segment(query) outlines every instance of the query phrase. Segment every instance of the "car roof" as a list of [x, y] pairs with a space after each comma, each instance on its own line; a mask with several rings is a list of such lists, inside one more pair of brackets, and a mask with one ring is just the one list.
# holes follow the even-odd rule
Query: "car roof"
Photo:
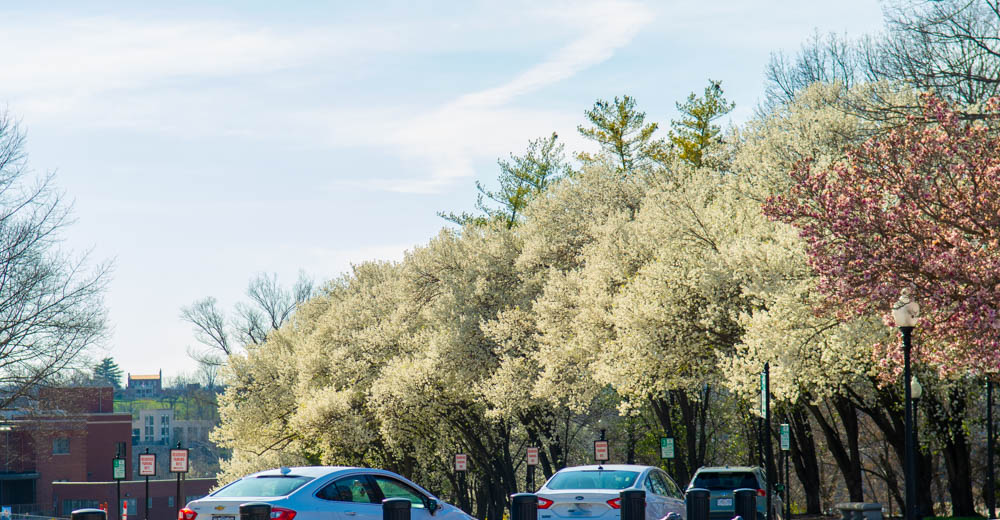
[[594, 471], [601, 470], [626, 471], [642, 471], [655, 467], [651, 466], [624, 464], [606, 464], [604, 465], [591, 465], [568, 467], [561, 470], [558, 472], [575, 471]]
[[289, 475], [313, 477], [314, 478], [324, 476], [344, 470], [361, 469], [361, 468], [341, 466], [300, 466], [296, 467], [288, 467], [276, 468], [258, 472], [248, 475], [249, 477], [266, 476], [274, 475], [276, 476], [285, 474]]
[[703, 467], [698, 469], [695, 473], [712, 472], [725, 472], [744, 471], [749, 472], [761, 469], [756, 466], [720, 466], [718, 467]]

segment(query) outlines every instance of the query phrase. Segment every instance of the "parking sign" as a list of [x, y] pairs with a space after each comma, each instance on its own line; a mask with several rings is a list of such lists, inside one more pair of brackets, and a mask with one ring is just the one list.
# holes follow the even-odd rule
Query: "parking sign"
[[609, 442], [605, 440], [594, 441], [594, 449], [595, 459], [598, 461], [605, 461], [609, 460]]
[[467, 454], [455, 454], [455, 471], [467, 471]]
[[528, 447], [526, 450], [526, 463], [530, 466], [534, 466], [538, 464], [538, 447]]
[[125, 460], [120, 458], [114, 458], [113, 461], [113, 480], [124, 480], [126, 476], [126, 471]]
[[155, 476], [156, 472], [156, 454], [139, 454], [139, 476]]
[[660, 440], [661, 459], [673, 459], [675, 456], [675, 451], [674, 438], [670, 437], [662, 437]]
[[181, 448], [170, 449], [170, 472], [175, 473], [187, 473], [189, 469], [188, 458], [188, 449]]

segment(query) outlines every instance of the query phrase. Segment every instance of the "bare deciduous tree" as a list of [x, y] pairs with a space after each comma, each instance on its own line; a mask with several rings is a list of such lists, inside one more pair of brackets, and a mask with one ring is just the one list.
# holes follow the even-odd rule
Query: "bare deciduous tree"
[[[779, 53], [772, 56], [765, 73], [767, 80], [765, 100], [761, 109], [767, 111], [792, 99], [797, 92], [815, 82], [840, 83], [848, 87], [864, 83], [880, 86], [866, 92], [864, 99], [841, 99], [842, 107], [873, 120], [902, 120], [901, 115], [920, 115], [917, 104], [902, 106], [892, 94], [901, 89], [931, 91], [965, 105], [974, 105], [1000, 94], [1000, 0], [893, 0], [885, 6], [885, 34], [864, 37], [854, 41], [831, 34], [824, 38], [817, 34], [804, 43], [799, 53], [791, 58]], [[968, 117], [979, 117], [974, 111], [961, 114]]]
[[181, 318], [193, 325], [196, 339], [205, 347], [200, 350], [189, 348], [187, 353], [203, 367], [203, 375], [211, 374], [213, 380], [216, 373], [208, 367], [218, 367], [239, 348], [264, 343], [271, 331], [278, 329], [288, 320], [298, 305], [312, 297], [314, 289], [312, 281], [301, 272], [298, 279], [290, 290], [280, 285], [276, 274], [258, 274], [249, 282], [246, 294], [250, 302], [236, 303], [233, 318], [228, 318], [214, 297], [207, 297], [181, 309]]
[[75, 368], [82, 352], [103, 337], [106, 329], [106, 313], [102, 299], [110, 267], [104, 263], [89, 268], [87, 254], [75, 257], [60, 249], [63, 230], [72, 223], [70, 207], [55, 188], [52, 173], [31, 181], [24, 150], [24, 137], [17, 123], [5, 112], [0, 112], [0, 408], [7, 408], [12, 402], [54, 378], [64, 369]]

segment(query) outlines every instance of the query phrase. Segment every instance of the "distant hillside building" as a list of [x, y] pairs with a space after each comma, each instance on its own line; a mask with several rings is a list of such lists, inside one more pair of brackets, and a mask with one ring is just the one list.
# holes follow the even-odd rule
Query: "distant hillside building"
[[152, 397], [160, 394], [162, 390], [162, 369], [158, 374], [148, 375], [127, 375], [127, 385], [126, 390], [133, 392], [135, 396], [142, 397]]

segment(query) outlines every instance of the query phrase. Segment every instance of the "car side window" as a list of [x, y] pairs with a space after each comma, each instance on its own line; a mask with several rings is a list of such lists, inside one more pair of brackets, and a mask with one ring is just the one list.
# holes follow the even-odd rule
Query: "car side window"
[[425, 508], [425, 497], [420, 493], [409, 486], [397, 480], [382, 476], [376, 475], [372, 475], [373, 479], [385, 498], [404, 498], [410, 500], [411, 507], [421, 509]]
[[343, 502], [370, 503], [375, 502], [375, 496], [368, 487], [365, 476], [352, 476], [339, 479], [321, 489], [316, 495], [320, 499]]
[[666, 491], [665, 495], [671, 497], [676, 498], [680, 495], [679, 490], [674, 482], [664, 473], [658, 471], [654, 473], [657, 480], [661, 482], [661, 484]]
[[647, 479], [648, 483], [651, 484], [652, 488], [654, 494], [662, 496], [668, 496], [667, 490], [662, 481], [656, 477], [659, 477], [655, 471], [651, 471]]

